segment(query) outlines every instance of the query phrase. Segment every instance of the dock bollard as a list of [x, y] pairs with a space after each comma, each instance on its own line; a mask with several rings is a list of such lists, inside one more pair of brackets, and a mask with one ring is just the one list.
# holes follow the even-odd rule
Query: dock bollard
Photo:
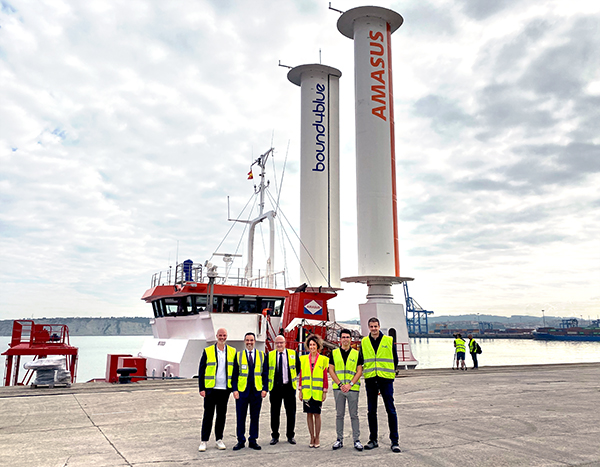
[[118, 368], [116, 371], [119, 376], [119, 384], [126, 384], [131, 383], [131, 375], [137, 372], [139, 370], [136, 368], [132, 367], [129, 367], [125, 368]]

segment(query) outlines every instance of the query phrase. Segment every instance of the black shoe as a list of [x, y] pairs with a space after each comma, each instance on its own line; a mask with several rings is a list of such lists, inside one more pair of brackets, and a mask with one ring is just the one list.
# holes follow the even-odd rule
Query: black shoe
[[249, 442], [249, 448], [256, 450], [260, 450], [262, 449], [260, 445], [255, 441], [253, 442]]
[[400, 453], [402, 451], [397, 443], [391, 445], [391, 450], [396, 453]]
[[273, 438], [271, 439], [269, 444], [272, 445], [276, 445], [279, 441], [279, 439], [275, 438]]
[[245, 447], [245, 442], [239, 442], [232, 448], [234, 452], [235, 451], [239, 450]]
[[343, 447], [343, 443], [342, 441], [338, 439], [333, 445], [332, 448], [333, 450], [337, 450]]
[[371, 439], [365, 446], [364, 444], [364, 449], [369, 450], [371, 450], [379, 447], [378, 442], [376, 441], [372, 441]]
[[288, 443], [294, 445], [296, 444], [296, 442], [295, 438], [291, 437], [293, 438], [288, 438]]

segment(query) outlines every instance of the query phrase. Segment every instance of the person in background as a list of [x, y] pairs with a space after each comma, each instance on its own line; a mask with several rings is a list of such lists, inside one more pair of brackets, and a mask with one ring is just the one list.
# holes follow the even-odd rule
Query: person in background
[[465, 342], [462, 338], [461, 334], [457, 334], [455, 339], [454, 344], [456, 355], [456, 368], [458, 369], [460, 365], [460, 370], [467, 370], [465, 361], [465, 357], [466, 349]]
[[296, 405], [297, 369], [298, 356], [296, 351], [286, 348], [285, 336], [279, 335], [275, 339], [275, 349], [268, 354], [268, 386], [271, 409], [271, 438], [270, 445], [278, 444], [280, 435], [279, 431], [282, 401], [285, 408], [286, 418], [286, 435], [288, 443], [296, 445], [295, 435]]
[[358, 412], [358, 404], [360, 385], [360, 376], [362, 375], [363, 363], [359, 352], [351, 347], [351, 343], [352, 335], [350, 330], [343, 328], [340, 332], [340, 337], [341, 347], [333, 350], [329, 365], [329, 373], [333, 382], [333, 392], [336, 408], [336, 427], [337, 439], [332, 448], [334, 451], [343, 447], [343, 433], [346, 401], [348, 404], [348, 409], [350, 416], [352, 427], [354, 446], [356, 450], [362, 451], [363, 447], [360, 441], [360, 430]]
[[236, 401], [237, 427], [237, 443], [233, 448], [234, 452], [244, 448], [246, 440], [245, 434], [246, 418], [249, 408], [250, 412], [249, 447], [259, 451], [261, 447], [257, 442], [259, 434], [259, 418], [262, 405], [262, 399], [267, 395], [267, 377], [264, 352], [255, 349], [256, 338], [254, 333], [248, 331], [244, 338], [246, 349], [238, 353], [234, 365], [232, 383], [233, 395]]
[[396, 453], [402, 452], [399, 446], [398, 420], [393, 397], [393, 385], [398, 364], [398, 357], [392, 337], [383, 335], [380, 329], [380, 321], [375, 317], [371, 317], [368, 322], [370, 334], [361, 340], [361, 353], [363, 360], [363, 375], [365, 379], [365, 385], [367, 396], [367, 403], [369, 430], [369, 442], [363, 447], [368, 450], [378, 448], [378, 431], [377, 410], [378, 396], [381, 394], [388, 417], [389, 436], [391, 443], [391, 450]]
[[467, 336], [470, 340], [469, 345], [470, 354], [472, 358], [473, 362], [473, 369], [478, 369], [478, 365], [477, 354], [478, 345], [471, 333]]
[[217, 449], [222, 450], [226, 449], [223, 439], [229, 396], [231, 392], [233, 368], [236, 354], [235, 348], [226, 345], [227, 335], [227, 329], [221, 328], [216, 332], [217, 344], [205, 347], [200, 361], [198, 375], [199, 392], [204, 399], [204, 410], [201, 433], [201, 442], [199, 446], [200, 453], [206, 451], [206, 443], [210, 437], [214, 415], [216, 410], [215, 434]]
[[315, 448], [320, 448], [321, 414], [322, 402], [325, 401], [328, 389], [328, 377], [327, 377], [329, 362], [328, 358], [318, 354], [322, 347], [321, 339], [318, 336], [312, 335], [307, 338], [305, 344], [310, 353], [299, 357], [301, 370], [299, 378], [300, 384], [299, 398], [303, 403], [303, 412], [307, 414], [307, 423], [311, 439], [308, 447]]

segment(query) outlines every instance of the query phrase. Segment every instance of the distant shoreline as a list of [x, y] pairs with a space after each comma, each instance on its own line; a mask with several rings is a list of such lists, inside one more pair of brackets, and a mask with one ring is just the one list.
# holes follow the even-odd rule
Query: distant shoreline
[[[100, 318], [78, 318], [71, 317], [67, 318], [33, 318], [34, 324], [53, 324], [68, 325], [70, 336], [125, 336], [152, 335], [149, 317], [122, 317]], [[12, 336], [13, 320], [0, 320], [0, 336]]]

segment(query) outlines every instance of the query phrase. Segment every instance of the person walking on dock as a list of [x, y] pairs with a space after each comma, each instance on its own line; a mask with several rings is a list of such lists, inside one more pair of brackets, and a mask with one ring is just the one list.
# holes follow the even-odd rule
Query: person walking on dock
[[329, 373], [333, 381], [333, 391], [336, 408], [336, 427], [337, 439], [332, 447], [334, 451], [343, 447], [343, 433], [346, 401], [348, 404], [348, 410], [350, 415], [352, 427], [354, 446], [356, 450], [362, 451], [363, 447], [360, 441], [360, 432], [358, 412], [358, 404], [360, 385], [360, 378], [363, 368], [363, 362], [359, 352], [351, 347], [351, 343], [352, 335], [350, 330], [343, 328], [340, 332], [340, 337], [341, 347], [333, 350], [329, 365]]
[[269, 445], [276, 445], [279, 441], [280, 434], [279, 432], [282, 401], [284, 406], [286, 415], [286, 436], [289, 444], [296, 444], [295, 435], [296, 409], [297, 368], [298, 356], [296, 351], [286, 348], [285, 336], [278, 335], [275, 339], [275, 349], [268, 354], [268, 386], [270, 405], [271, 440]]
[[467, 370], [465, 360], [465, 355], [466, 349], [465, 342], [462, 338], [461, 334], [456, 334], [454, 344], [456, 355], [456, 368], [459, 369], [459, 364], [461, 370]]
[[226, 345], [227, 335], [227, 329], [221, 328], [216, 331], [217, 343], [205, 348], [200, 361], [198, 375], [199, 392], [204, 399], [204, 411], [202, 423], [201, 440], [199, 447], [200, 452], [206, 451], [206, 443], [210, 437], [214, 415], [216, 410], [215, 434], [216, 445], [219, 450], [225, 450], [227, 446], [222, 442], [226, 419], [228, 401], [232, 386], [232, 378], [236, 351], [233, 347]]
[[470, 340], [469, 345], [470, 354], [472, 358], [473, 362], [473, 369], [478, 369], [478, 361], [477, 357], [479, 345], [478, 344], [474, 339], [471, 333], [467, 336]]
[[370, 450], [378, 447], [378, 431], [377, 410], [378, 396], [381, 394], [388, 417], [389, 434], [392, 451], [397, 453], [401, 452], [399, 445], [398, 421], [393, 396], [393, 386], [398, 360], [397, 354], [392, 337], [383, 335], [380, 329], [380, 321], [375, 317], [371, 317], [368, 322], [370, 334], [361, 340], [361, 353], [363, 360], [363, 375], [365, 379], [365, 385], [367, 396], [367, 403], [369, 430], [369, 441], [363, 448]]
[[233, 448], [234, 452], [244, 448], [246, 440], [245, 433], [246, 418], [249, 408], [250, 412], [249, 447], [255, 450], [260, 450], [261, 446], [257, 443], [259, 432], [259, 418], [262, 405], [262, 399], [267, 395], [267, 369], [264, 352], [255, 349], [256, 338], [254, 333], [248, 331], [244, 338], [246, 349], [238, 353], [235, 361], [232, 381], [233, 395], [236, 400], [237, 428], [237, 443]]

